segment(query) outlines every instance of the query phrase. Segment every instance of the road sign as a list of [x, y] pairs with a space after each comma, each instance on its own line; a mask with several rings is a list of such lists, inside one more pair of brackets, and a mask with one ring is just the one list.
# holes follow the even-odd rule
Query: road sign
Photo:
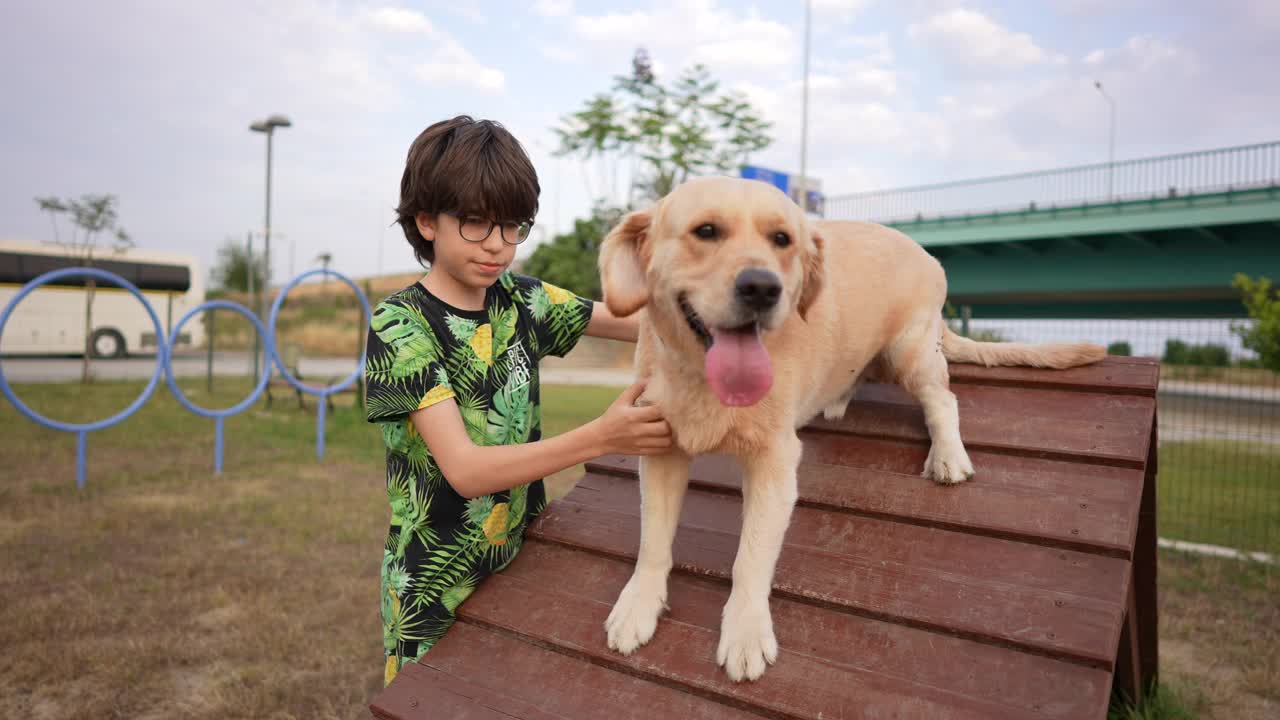
[[800, 199], [801, 177], [795, 177], [783, 172], [757, 166], [744, 165], [740, 169], [740, 177], [748, 179], [754, 179], [769, 183], [780, 189], [808, 212], [819, 216], [823, 215], [825, 198], [821, 190], [821, 180], [813, 178], [805, 179], [804, 185], [807, 202], [801, 204]]
[[740, 168], [740, 177], [748, 179], [757, 179], [773, 185], [779, 188], [783, 193], [789, 193], [789, 177], [786, 173], [757, 166], [751, 166], [747, 165]]

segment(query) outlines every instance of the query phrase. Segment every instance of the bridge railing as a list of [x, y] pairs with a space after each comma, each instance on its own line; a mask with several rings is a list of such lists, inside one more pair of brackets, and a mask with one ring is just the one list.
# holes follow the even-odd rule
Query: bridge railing
[[960, 215], [1018, 211], [1141, 200], [1163, 197], [1226, 192], [1280, 186], [1280, 141], [1136, 159], [874, 191], [828, 197], [825, 216], [834, 219], [852, 219], [891, 223]]

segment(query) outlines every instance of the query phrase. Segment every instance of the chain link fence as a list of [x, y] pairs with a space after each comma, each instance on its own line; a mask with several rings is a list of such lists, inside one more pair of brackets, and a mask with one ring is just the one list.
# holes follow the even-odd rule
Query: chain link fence
[[1280, 556], [1280, 376], [1260, 367], [1255, 355], [1243, 347], [1231, 327], [1253, 322], [1245, 320], [971, 320], [969, 334], [989, 339], [1030, 342], [1087, 340], [1108, 346], [1111, 353], [1158, 358], [1162, 361], [1158, 406], [1159, 434], [1158, 523], [1160, 538], [1215, 545]]

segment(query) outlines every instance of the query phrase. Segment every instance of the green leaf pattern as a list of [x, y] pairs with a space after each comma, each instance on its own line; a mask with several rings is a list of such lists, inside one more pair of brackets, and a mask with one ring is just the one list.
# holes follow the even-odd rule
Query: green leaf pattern
[[[506, 491], [468, 500], [451, 488], [410, 418], [427, 394], [449, 388], [471, 441], [481, 446], [532, 442], [541, 438], [537, 361], [549, 352], [566, 353], [584, 333], [593, 305], [591, 301], [553, 288], [551, 295], [539, 280], [506, 272], [487, 293], [484, 311], [464, 312], [444, 304], [416, 283], [379, 302], [370, 322], [365, 369], [367, 418], [380, 426], [385, 452], [389, 522], [382, 563], [380, 593], [388, 682], [404, 663], [419, 659], [450, 629], [457, 609], [489, 575], [507, 566], [518, 555], [526, 526], [546, 508], [546, 499], [541, 480]], [[491, 339], [491, 366], [471, 346], [478, 330], [487, 323]]]

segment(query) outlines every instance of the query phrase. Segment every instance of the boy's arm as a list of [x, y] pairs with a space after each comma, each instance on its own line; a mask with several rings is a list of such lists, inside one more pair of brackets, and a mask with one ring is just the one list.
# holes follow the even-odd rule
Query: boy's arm
[[409, 414], [410, 418], [450, 485], [463, 497], [472, 498], [497, 492], [530, 482], [611, 452], [645, 453], [662, 450], [670, 446], [669, 432], [656, 407], [634, 407], [633, 403], [643, 390], [643, 386], [637, 383], [620, 395], [605, 415], [563, 434], [531, 443], [488, 446], [476, 445], [466, 431], [455, 401], [450, 398]]
[[624, 318], [613, 315], [604, 302], [594, 301], [592, 314], [585, 331], [585, 335], [637, 343], [639, 328], [639, 322], [642, 316], [643, 309]]

